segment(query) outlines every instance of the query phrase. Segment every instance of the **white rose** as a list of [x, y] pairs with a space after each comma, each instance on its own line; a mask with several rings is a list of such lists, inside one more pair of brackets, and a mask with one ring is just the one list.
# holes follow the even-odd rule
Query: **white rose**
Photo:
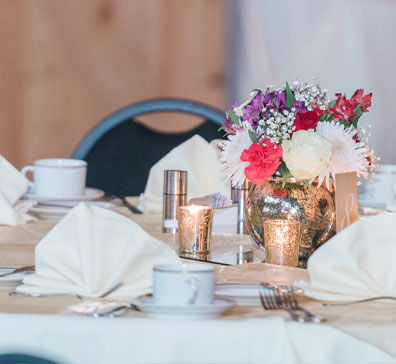
[[282, 143], [283, 153], [283, 159], [286, 165], [294, 177], [300, 179], [311, 179], [316, 177], [328, 166], [332, 153], [332, 143], [327, 139], [310, 129], [311, 130], [299, 130], [293, 134], [291, 140], [286, 140]]

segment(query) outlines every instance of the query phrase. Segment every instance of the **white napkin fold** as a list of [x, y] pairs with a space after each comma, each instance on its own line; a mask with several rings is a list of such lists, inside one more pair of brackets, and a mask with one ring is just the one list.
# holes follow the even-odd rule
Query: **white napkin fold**
[[32, 201], [23, 201], [25, 202], [17, 201], [28, 191], [28, 180], [0, 154], [0, 225], [15, 225], [24, 223], [30, 220], [34, 220], [34, 218], [25, 213], [36, 203]]
[[151, 292], [152, 284], [152, 269], [155, 264], [180, 263], [180, 259], [172, 249], [160, 241], [152, 237], [135, 223], [119, 214], [109, 210], [81, 203], [74, 208], [52, 229], [36, 247], [35, 254], [36, 273], [24, 276], [23, 285], [17, 287], [17, 292], [32, 293], [74, 292], [87, 297], [97, 297], [120, 282], [125, 283], [122, 287], [113, 293], [112, 297], [134, 297]]
[[395, 262], [396, 252], [396, 215], [377, 215], [358, 221], [339, 233], [318, 249], [308, 260], [308, 271], [311, 281], [301, 281], [296, 284], [304, 289], [305, 295], [321, 300], [355, 300], [379, 296], [396, 296], [396, 266]]
[[200, 197], [218, 192], [225, 196], [230, 197], [231, 186], [230, 181], [223, 171], [216, 149], [216, 142], [209, 143], [198, 135], [196, 135], [173, 149], [153, 166], [150, 171], [144, 194], [140, 195], [139, 205], [139, 209], [146, 213], [162, 213], [163, 191], [163, 184], [164, 170], [184, 170], [188, 171], [188, 182], [187, 189], [188, 199]]

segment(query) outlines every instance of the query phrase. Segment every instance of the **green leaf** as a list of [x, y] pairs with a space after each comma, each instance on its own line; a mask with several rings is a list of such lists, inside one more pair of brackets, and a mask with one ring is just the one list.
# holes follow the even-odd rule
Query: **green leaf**
[[219, 132], [223, 130], [225, 130], [223, 126], [222, 126], [218, 129], [218, 133]]
[[281, 173], [283, 179], [282, 186], [283, 187], [285, 186], [288, 179], [293, 177], [293, 176], [286, 165], [284, 161], [283, 160], [279, 168], [279, 172]]
[[252, 130], [248, 130], [248, 131], [250, 138], [254, 144], [255, 143], [259, 141], [259, 140], [256, 133], [253, 131]]
[[308, 179], [304, 179], [304, 182], [308, 189], [310, 189], [310, 183]]
[[286, 83], [285, 89], [286, 91], [286, 105], [288, 109], [291, 109], [293, 105], [294, 101], [294, 97], [290, 87], [287, 81]]
[[336, 100], [332, 100], [329, 104], [328, 107], [330, 108], [334, 108], [336, 105]]
[[356, 109], [353, 110], [353, 111], [355, 114], [356, 115], [352, 123], [352, 124], [356, 129], [357, 127], [358, 121], [361, 116], [362, 116], [363, 112], [360, 104]]
[[233, 111], [231, 109], [228, 113], [228, 115], [233, 123], [237, 125], [240, 125], [240, 120], [239, 116]]
[[339, 119], [338, 122], [343, 125], [345, 129], [349, 127], [350, 126], [350, 122], [349, 124], [346, 120], [342, 119]]
[[329, 110], [326, 109], [322, 115], [320, 117], [320, 121], [327, 121], [328, 119], [329, 114]]

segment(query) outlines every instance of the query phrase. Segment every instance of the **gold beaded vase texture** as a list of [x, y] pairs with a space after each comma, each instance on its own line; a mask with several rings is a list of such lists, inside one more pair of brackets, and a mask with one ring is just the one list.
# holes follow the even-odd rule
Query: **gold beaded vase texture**
[[335, 234], [335, 207], [334, 190], [331, 185], [330, 192], [324, 184], [319, 187], [316, 179], [308, 186], [303, 180], [289, 179], [283, 187], [282, 185], [282, 178], [270, 178], [262, 185], [252, 185], [249, 191], [245, 207], [245, 214], [246, 226], [249, 233], [260, 248], [265, 251], [264, 230], [263, 224], [265, 220], [272, 219], [295, 219], [301, 222], [301, 240], [299, 250], [299, 267], [305, 268], [309, 256], [321, 245], [329, 239]]

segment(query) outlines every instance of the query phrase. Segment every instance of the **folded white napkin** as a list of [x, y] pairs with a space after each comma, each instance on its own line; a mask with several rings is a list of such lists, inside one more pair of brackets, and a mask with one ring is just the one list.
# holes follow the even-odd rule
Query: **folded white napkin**
[[0, 154], [0, 225], [15, 225], [23, 223], [29, 220], [33, 220], [34, 218], [26, 214], [30, 207], [36, 203], [32, 201], [23, 201], [25, 202], [17, 201], [28, 191], [28, 180], [14, 167], [2, 156]]
[[339, 233], [318, 249], [308, 260], [308, 271], [311, 281], [301, 281], [296, 284], [303, 289], [306, 295], [321, 300], [350, 300], [361, 299], [379, 296], [396, 296], [396, 267], [395, 263], [396, 251], [396, 215], [377, 215], [358, 221]]
[[125, 283], [122, 287], [113, 293], [112, 297], [134, 297], [151, 292], [152, 284], [152, 269], [155, 264], [179, 263], [180, 259], [172, 249], [160, 241], [152, 237], [132, 221], [115, 212], [105, 209], [80, 203], [67, 214], [45, 237], [37, 246], [35, 252], [36, 273], [24, 276], [23, 285], [17, 287], [17, 291], [27, 293], [41, 293], [74, 292], [87, 297], [97, 297], [120, 282]]
[[209, 143], [198, 135], [196, 135], [173, 149], [153, 166], [150, 171], [144, 194], [140, 195], [139, 205], [139, 209], [146, 213], [161, 213], [162, 211], [164, 170], [184, 170], [188, 171], [188, 185], [187, 187], [188, 199], [200, 197], [218, 192], [228, 197], [230, 196], [231, 185], [230, 181], [224, 173], [217, 152], [215, 142]]

